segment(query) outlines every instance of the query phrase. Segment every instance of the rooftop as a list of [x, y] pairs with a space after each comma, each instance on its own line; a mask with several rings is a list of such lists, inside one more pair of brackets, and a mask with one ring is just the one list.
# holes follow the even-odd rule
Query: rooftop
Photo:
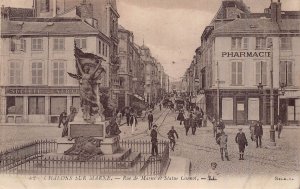
[[75, 36], [73, 35], [88, 34], [99, 34], [99, 31], [88, 24], [80, 20], [75, 20], [69, 19], [71, 20], [51, 19], [46, 19], [42, 20], [36, 19], [29, 21], [29, 19], [26, 19], [22, 20], [2, 20], [1, 27], [1, 35], [49, 35], [47, 34], [54, 35], [70, 35]]

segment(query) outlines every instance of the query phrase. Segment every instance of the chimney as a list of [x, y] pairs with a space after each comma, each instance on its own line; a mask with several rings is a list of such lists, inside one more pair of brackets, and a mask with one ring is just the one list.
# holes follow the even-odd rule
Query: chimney
[[281, 23], [281, 4], [280, 0], [277, 1], [279, 2], [271, 2], [270, 9], [271, 16], [271, 20], [274, 22]]
[[281, 23], [281, 4], [280, 0], [278, 0], [277, 7], [277, 23]]

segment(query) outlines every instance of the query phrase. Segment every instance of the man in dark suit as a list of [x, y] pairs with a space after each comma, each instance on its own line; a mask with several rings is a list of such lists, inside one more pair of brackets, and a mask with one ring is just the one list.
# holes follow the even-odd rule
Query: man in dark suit
[[156, 132], [157, 126], [155, 125], [154, 124], [150, 135], [151, 136], [152, 150], [151, 149], [152, 156], [158, 155], [158, 145], [157, 147], [158, 143], [157, 136], [157, 130]]
[[259, 121], [258, 121], [255, 127], [254, 132], [256, 139], [256, 148], [260, 147], [261, 149], [262, 144], [261, 140], [263, 135], [263, 130], [262, 123]]
[[148, 124], [149, 130], [151, 130], [153, 122], [153, 115], [151, 110], [150, 113], [148, 115]]
[[242, 132], [242, 128], [240, 128], [238, 133], [237, 134], [235, 138], [235, 140], [239, 147], [239, 152], [240, 156], [239, 160], [244, 160], [244, 154], [245, 146], [248, 146], [248, 143], [246, 138], [245, 133]]

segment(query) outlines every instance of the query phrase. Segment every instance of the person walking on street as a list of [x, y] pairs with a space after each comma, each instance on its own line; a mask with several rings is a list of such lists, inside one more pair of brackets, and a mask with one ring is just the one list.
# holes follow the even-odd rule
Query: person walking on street
[[283, 124], [282, 124], [281, 120], [278, 120], [277, 127], [276, 125], [276, 130], [278, 133], [278, 138], [280, 138], [280, 134], [281, 134], [283, 128]]
[[244, 154], [245, 146], [248, 146], [248, 143], [244, 132], [242, 132], [242, 128], [240, 128], [238, 133], [237, 134], [235, 138], [235, 140], [239, 147], [239, 152], [240, 156], [239, 160], [244, 160]]
[[217, 126], [220, 132], [224, 131], [225, 127], [225, 123], [223, 121], [221, 117]]
[[178, 137], [179, 139], [178, 134], [174, 128], [174, 127], [173, 125], [167, 134], [170, 141], [170, 146], [172, 151], [174, 151], [174, 148], [176, 143], [175, 138], [175, 134], [178, 140]]
[[260, 147], [260, 148], [262, 147], [262, 143], [261, 141], [263, 134], [263, 130], [262, 123], [259, 121], [258, 121], [255, 127], [254, 133], [256, 138], [256, 148]]
[[213, 136], [215, 137], [217, 133], [217, 122], [215, 118], [215, 117], [212, 118], [213, 132]]
[[159, 103], [160, 112], [162, 109], [162, 105], [163, 104]]
[[59, 116], [59, 121], [58, 128], [60, 128], [62, 123], [63, 123], [63, 120], [65, 116], [67, 116], [66, 110], [64, 110]]
[[131, 112], [130, 117], [130, 123], [132, 130], [132, 134], [135, 132], [137, 123], [137, 116], [135, 112]]
[[224, 151], [225, 155], [225, 156], [228, 162], [229, 160], [227, 148], [227, 143], [228, 137], [223, 130], [221, 133], [221, 135], [217, 140], [218, 145], [219, 143], [221, 156], [222, 161], [224, 161], [223, 154]]
[[149, 130], [151, 130], [153, 123], [153, 115], [151, 110], [148, 115], [148, 124]]
[[194, 114], [193, 113], [192, 111], [189, 116], [190, 118], [190, 122], [192, 130], [192, 135], [195, 135], [197, 127], [197, 121]]
[[184, 112], [181, 108], [181, 111], [180, 109], [177, 117], [177, 120], [180, 121], [180, 125], [182, 125], [182, 121], [183, 122], [185, 118], [184, 116]]
[[205, 127], [207, 126], [207, 115], [204, 113], [203, 115], [202, 126]]
[[127, 126], [130, 126], [130, 110], [128, 106], [125, 110], [125, 114]]
[[255, 121], [252, 121], [249, 128], [250, 132], [251, 138], [252, 141], [256, 141], [255, 133], [255, 129], [256, 125]]
[[158, 154], [158, 145], [157, 134], [157, 130], [156, 132], [157, 126], [155, 125], [153, 125], [150, 136], [151, 136], [151, 140], [152, 146], [151, 152], [152, 156], [157, 156]]
[[187, 117], [184, 121], [184, 125], [186, 133], [186, 137], [187, 135], [192, 123], [192, 119], [191, 121], [190, 117]]

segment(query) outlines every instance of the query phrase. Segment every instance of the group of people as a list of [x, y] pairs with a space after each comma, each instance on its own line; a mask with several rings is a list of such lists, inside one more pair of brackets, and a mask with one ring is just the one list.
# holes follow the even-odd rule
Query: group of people
[[179, 110], [179, 111], [178, 115], [176, 119], [181, 123], [178, 124], [182, 125], [183, 122], [186, 131], [186, 135], [187, 135], [190, 128], [192, 129], [192, 135], [195, 135], [197, 127], [199, 128], [202, 127], [206, 127], [207, 121], [206, 116], [201, 108], [197, 107], [196, 107], [194, 112], [192, 109], [185, 114], [184, 110], [183, 109]]

